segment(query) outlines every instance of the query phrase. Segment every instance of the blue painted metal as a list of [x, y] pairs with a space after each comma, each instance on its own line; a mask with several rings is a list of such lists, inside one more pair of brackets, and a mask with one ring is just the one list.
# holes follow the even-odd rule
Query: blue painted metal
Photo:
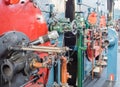
[[84, 79], [88, 78], [86, 77], [90, 75], [90, 71], [92, 70], [92, 64], [85, 56], [84, 59]]
[[52, 87], [52, 86], [54, 83], [54, 66], [52, 66], [51, 70], [50, 68], [50, 73], [47, 84], [46, 83], [46, 87]]
[[[56, 75], [56, 80], [59, 86], [61, 83], [61, 78], [60, 71], [61, 73], [61, 69], [60, 65], [61, 67], [61, 62], [59, 58], [57, 66], [56, 73], [57, 77]], [[60, 33], [59, 35], [58, 42], [59, 40], [58, 47], [62, 47], [63, 45], [63, 40], [64, 36], [63, 33]]]
[[77, 0], [77, 3], [82, 3], [82, 0]]
[[55, 67], [55, 82], [60, 86], [61, 81], [59, 80], [61, 79], [60, 75], [61, 67], [60, 69], [60, 64], [61, 62], [59, 58], [57, 61], [57, 65]]
[[[50, 73], [46, 87], [52, 87], [55, 81], [60, 87], [61, 83], [61, 74], [60, 76], [61, 68], [61, 64], [60, 66], [61, 62], [59, 58], [57, 61], [57, 65], [56, 66], [52, 66], [51, 70], [50, 68]], [[59, 42], [57, 46], [58, 47], [62, 47], [63, 45], [63, 40], [64, 36], [62, 32], [61, 34], [60, 32], [58, 40]], [[56, 43], [53, 41], [51, 41], [51, 43]]]
[[107, 77], [109, 81], [110, 79], [110, 75], [113, 74], [114, 76], [114, 80], [117, 80], [117, 55], [118, 41], [118, 35], [116, 31], [114, 30], [116, 29], [108, 28], [108, 38], [109, 42], [108, 51], [108, 55], [107, 53], [108, 57], [108, 61], [107, 72]]

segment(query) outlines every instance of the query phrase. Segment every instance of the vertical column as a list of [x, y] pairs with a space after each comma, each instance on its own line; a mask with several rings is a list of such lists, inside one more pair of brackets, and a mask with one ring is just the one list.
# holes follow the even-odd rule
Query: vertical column
[[108, 35], [109, 43], [110, 43], [108, 47], [108, 61], [107, 72], [107, 76], [108, 80], [116, 81], [117, 79], [117, 52], [118, 44], [118, 40], [117, 31], [116, 33], [115, 29], [108, 29]]

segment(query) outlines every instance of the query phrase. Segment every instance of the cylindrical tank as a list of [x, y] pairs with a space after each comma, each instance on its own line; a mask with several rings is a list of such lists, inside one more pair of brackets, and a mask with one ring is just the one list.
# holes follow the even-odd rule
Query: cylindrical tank
[[[17, 0], [17, 2], [13, 2], [16, 0], [0, 0], [0, 35], [1, 35], [6, 32], [11, 31], [19, 31], [24, 33], [29, 37], [31, 41], [36, 39], [40, 36], [42, 36], [46, 34], [47, 34], [48, 31], [46, 23], [39, 8], [37, 8], [33, 2], [31, 1], [33, 0]], [[44, 73], [44, 77], [42, 77], [46, 79], [40, 79], [39, 81], [43, 83], [46, 83], [47, 81], [49, 70], [47, 69], [40, 69], [39, 73]], [[41, 57], [46, 56], [44, 55], [48, 55], [43, 53], [39, 56]], [[10, 1], [8, 2], [6, 4], [6, 1]], [[48, 43], [44, 44], [44, 45], [48, 45], [46, 44]]]
[[14, 30], [17, 31], [21, 31], [27, 35], [31, 40], [34, 40], [38, 38], [38, 37], [46, 34], [48, 30], [47, 31], [47, 26], [45, 21], [40, 10], [34, 6], [34, 4], [28, 0], [22, 0], [18, 2], [20, 3], [14, 4], [7, 4], [6, 5], [5, 0], [0, 0], [0, 29], [1, 27], [0, 32], [0, 34], [4, 33], [8, 31]]

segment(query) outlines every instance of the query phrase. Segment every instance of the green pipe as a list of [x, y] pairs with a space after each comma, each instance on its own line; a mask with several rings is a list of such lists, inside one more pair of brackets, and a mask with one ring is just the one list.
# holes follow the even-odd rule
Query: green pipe
[[82, 48], [81, 50], [82, 44], [82, 36], [80, 32], [80, 36], [78, 38], [78, 87], [82, 87], [83, 83], [82, 85]]
[[82, 80], [83, 82], [84, 72], [83, 74], [84, 70], [84, 58], [83, 51], [86, 50], [86, 47], [84, 47], [84, 37], [81, 32], [80, 35], [78, 37], [78, 44], [77, 42], [78, 48], [78, 64], [77, 62], [78, 66], [78, 87], [83, 87], [83, 83]]
[[85, 21], [84, 14], [83, 12], [78, 12], [76, 16], [76, 19], [78, 31], [78, 35], [77, 38], [78, 36], [77, 43], [78, 51], [77, 49], [78, 53], [77, 52], [78, 56], [77, 54], [78, 60], [77, 59], [78, 62], [77, 64], [78, 68], [77, 70], [79, 71], [77, 71], [78, 75], [78, 86], [76, 87], [83, 87], [84, 72], [84, 50], [86, 50], [86, 47], [87, 49], [85, 42], [84, 44], [85, 35], [84, 37], [85, 33], [85, 28], [86, 30], [89, 26], [89, 25], [88, 21]]

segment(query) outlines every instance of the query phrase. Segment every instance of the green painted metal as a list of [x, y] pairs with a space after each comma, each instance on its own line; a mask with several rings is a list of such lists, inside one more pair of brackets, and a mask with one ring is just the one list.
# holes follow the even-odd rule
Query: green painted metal
[[83, 83], [82, 80], [83, 82], [84, 72], [83, 74], [84, 70], [84, 56], [83, 51], [86, 50], [86, 46], [84, 46], [84, 37], [83, 33], [80, 32], [78, 38], [77, 42], [78, 41], [77, 47], [78, 45], [78, 87], [83, 87]]
[[89, 26], [87, 22], [85, 21], [83, 12], [78, 12], [76, 18], [78, 30], [77, 34], [78, 34], [77, 38], [78, 37], [77, 41], [78, 53], [78, 73], [77, 71], [78, 75], [78, 86], [76, 87], [83, 87], [83, 83], [84, 73], [84, 51], [85, 51], [87, 47], [84, 40], [85, 38], [85, 28], [86, 30]]
[[83, 35], [80, 35], [80, 36], [78, 39], [78, 87], [82, 87], [83, 83], [82, 85], [82, 64], [83, 66], [82, 61], [82, 52], [81, 48], [82, 44], [82, 37], [81, 37]]
[[63, 33], [63, 28], [62, 26], [59, 22], [55, 22], [55, 21], [51, 23], [50, 26], [50, 31], [55, 30], [56, 30], [60, 33]]
[[58, 19], [58, 21], [54, 21], [54, 19], [52, 23], [50, 23], [50, 28], [49, 26], [50, 30], [50, 31], [55, 30], [59, 31], [57, 32], [59, 33], [63, 33], [65, 31], [70, 31], [71, 27], [70, 25], [71, 25], [69, 20], [64, 18], [65, 19]]

